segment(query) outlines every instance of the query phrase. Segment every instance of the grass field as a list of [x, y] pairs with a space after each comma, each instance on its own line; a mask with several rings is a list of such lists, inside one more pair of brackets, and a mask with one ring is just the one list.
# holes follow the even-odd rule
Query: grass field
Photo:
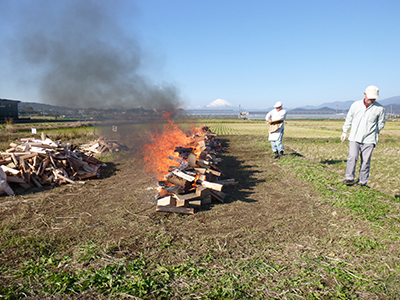
[[[342, 130], [343, 120], [287, 120], [285, 125], [284, 144], [311, 161], [318, 162], [343, 176], [345, 171], [348, 152], [348, 142], [342, 143], [339, 140]], [[377, 146], [374, 150], [372, 158], [369, 186], [392, 196], [396, 196], [400, 195], [400, 159], [400, 122], [387, 121], [386, 125], [379, 137], [379, 141]], [[219, 135], [247, 135], [260, 136], [261, 139], [267, 136], [267, 127], [264, 121], [252, 122], [254, 121], [237, 121], [229, 123], [210, 123], [211, 129]]]
[[[299, 299], [396, 299], [400, 297], [400, 223], [399, 170], [400, 122], [388, 122], [374, 151], [369, 187], [347, 186], [342, 184], [349, 142], [339, 143], [343, 120], [288, 120], [284, 131], [285, 157], [273, 161], [265, 122], [236, 120], [197, 120], [188, 122], [180, 120], [182, 130], [188, 130], [193, 126], [208, 125], [227, 149], [218, 156], [222, 158], [220, 167], [226, 175], [239, 181], [239, 185], [223, 190], [230, 195], [224, 204], [214, 203], [201, 209], [191, 216], [155, 212], [154, 178], [143, 171], [141, 157], [137, 152], [102, 158], [108, 163], [101, 179], [88, 181], [85, 185], [69, 185], [25, 192], [14, 197], [0, 196], [0, 297], [7, 299]], [[102, 135], [127, 144], [131, 149], [140, 150], [140, 144], [153, 125], [136, 124], [120, 126], [115, 133], [110, 127], [80, 128], [57, 131], [45, 130], [49, 135], [62, 136], [64, 140], [87, 140]], [[9, 142], [11, 135], [4, 131], [2, 139]]]

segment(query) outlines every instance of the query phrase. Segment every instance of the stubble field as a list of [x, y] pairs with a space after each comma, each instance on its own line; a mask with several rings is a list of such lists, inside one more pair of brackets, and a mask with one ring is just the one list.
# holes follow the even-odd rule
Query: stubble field
[[155, 182], [153, 176], [144, 172], [139, 149], [146, 130], [153, 127], [141, 124], [119, 126], [117, 133], [108, 128], [85, 128], [53, 133], [66, 141], [83, 141], [101, 135], [118, 140], [131, 148], [132, 152], [102, 157], [107, 165], [100, 179], [88, 181], [85, 185], [66, 185], [41, 190], [21, 191], [14, 197], [0, 196], [0, 296], [7, 299], [247, 299], [394, 299], [400, 296], [400, 228], [399, 169], [400, 123], [388, 121], [373, 155], [369, 187], [349, 187], [342, 184], [349, 143], [339, 143], [343, 120], [287, 120], [284, 138], [285, 156], [279, 160], [274, 160], [266, 137], [267, 127], [263, 121], [223, 120], [210, 120], [191, 123], [180, 120], [182, 130], [189, 130], [191, 126], [208, 125], [227, 149], [218, 155], [223, 160], [219, 165], [225, 174], [239, 181], [239, 185], [225, 188], [229, 196], [225, 204], [212, 203], [190, 216], [155, 212]]

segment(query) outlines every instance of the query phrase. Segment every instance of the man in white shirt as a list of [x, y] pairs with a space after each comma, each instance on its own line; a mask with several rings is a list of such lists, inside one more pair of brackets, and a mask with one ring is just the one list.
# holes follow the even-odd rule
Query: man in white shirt
[[284, 132], [284, 121], [286, 117], [286, 111], [282, 108], [283, 106], [281, 102], [276, 102], [274, 109], [267, 113], [266, 118], [265, 116], [266, 121], [270, 124], [269, 133], [269, 137], [268, 139], [271, 143], [272, 150], [275, 154], [274, 159], [278, 159], [284, 155], [284, 147], [282, 143], [282, 140]]
[[[373, 85], [367, 87], [364, 93], [364, 99], [354, 102], [351, 106], [343, 126], [343, 132], [340, 138], [343, 143], [346, 139], [347, 133], [351, 126], [350, 134], [348, 139], [350, 143], [349, 148], [349, 155], [347, 159], [347, 164], [344, 183], [348, 185], [357, 184], [355, 185], [366, 186], [369, 179], [370, 163], [373, 149], [374, 149], [378, 141], [378, 135], [385, 125], [385, 108], [375, 101], [379, 98], [379, 89]], [[355, 179], [355, 170], [357, 161], [359, 156], [361, 157], [361, 163], [358, 182]]]

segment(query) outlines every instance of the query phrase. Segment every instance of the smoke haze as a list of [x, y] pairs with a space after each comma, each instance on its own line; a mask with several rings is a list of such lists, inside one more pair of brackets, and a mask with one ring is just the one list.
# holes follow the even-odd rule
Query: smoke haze
[[126, 31], [134, 32], [135, 28], [123, 30], [118, 21], [118, 12], [129, 9], [132, 18], [137, 18], [138, 13], [130, 2], [117, 1], [69, 0], [67, 1], [26, 1], [21, 11], [16, 14], [18, 20], [14, 55], [16, 60], [25, 67], [39, 70], [40, 95], [43, 101], [50, 104], [74, 107], [104, 107], [108, 106], [129, 108], [140, 107], [148, 109], [152, 108], [173, 111], [179, 106], [178, 90], [171, 84], [156, 84], [141, 73], [143, 66], [143, 53], [138, 41], [130, 35], [126, 36]]

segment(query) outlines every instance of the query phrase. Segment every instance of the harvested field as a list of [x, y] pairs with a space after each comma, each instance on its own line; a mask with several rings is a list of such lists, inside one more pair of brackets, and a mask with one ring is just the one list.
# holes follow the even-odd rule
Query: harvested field
[[[103, 159], [107, 166], [102, 170], [100, 179], [90, 180], [83, 184], [69, 184], [10, 197], [0, 196], [0, 295], [7, 299], [23, 298], [34, 299], [190, 299], [194, 298], [209, 299], [394, 299], [400, 295], [399, 205], [398, 194], [390, 185], [379, 184], [379, 188], [372, 187], [373, 179], [370, 188], [344, 186], [341, 182], [347, 146], [338, 142], [340, 123], [335, 121], [327, 127], [326, 122], [309, 124], [305, 121], [288, 122], [284, 143], [287, 148], [285, 157], [273, 161], [266, 135], [265, 122], [221, 122], [208, 120], [211, 130], [217, 134], [226, 150], [219, 154], [221, 161], [219, 167], [230, 177], [238, 181], [239, 185], [223, 187], [227, 194], [226, 203], [213, 203], [203, 206], [192, 215], [156, 212], [155, 181], [153, 175], [143, 172], [143, 162], [140, 156], [127, 152]], [[382, 136], [382, 151], [387, 156], [400, 143], [397, 131], [390, 126]], [[138, 137], [125, 137], [117, 140], [133, 149], [132, 141], [139, 141]], [[375, 175], [381, 157], [377, 148], [373, 164]], [[331, 147], [314, 150], [328, 143]], [[190, 128], [190, 124], [181, 123], [182, 128]], [[328, 150], [337, 149], [334, 157]], [[117, 134], [122, 136], [122, 129]]]

